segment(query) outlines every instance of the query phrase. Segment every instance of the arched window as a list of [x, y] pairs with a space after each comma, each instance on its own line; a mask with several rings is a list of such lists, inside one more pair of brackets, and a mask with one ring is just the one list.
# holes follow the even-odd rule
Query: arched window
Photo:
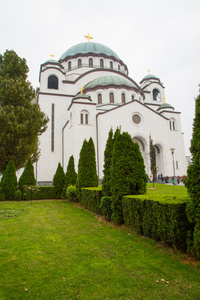
[[104, 68], [104, 63], [103, 59], [100, 59], [100, 68]]
[[169, 122], [170, 130], [174, 130], [172, 131], [176, 130], [176, 123], [174, 119], [170, 119]]
[[80, 119], [80, 124], [87, 124], [85, 125], [89, 124], [89, 113], [87, 111], [83, 110], [82, 112], [81, 110]]
[[78, 68], [82, 67], [82, 60], [80, 59], [78, 59]]
[[102, 94], [98, 94], [98, 104], [102, 104]]
[[71, 61], [69, 61], [68, 64], [68, 71], [72, 70], [71, 69]]
[[131, 96], [132, 101], [134, 101], [134, 95]]
[[110, 69], [113, 69], [113, 63], [114, 62], [110, 61]]
[[123, 92], [121, 95], [121, 100], [124, 105], [125, 102], [125, 94]]
[[154, 89], [153, 92], [153, 100], [160, 101], [160, 91], [158, 89]]
[[118, 70], [120, 70], [120, 65], [118, 65]]
[[48, 78], [48, 88], [51, 89], [58, 89], [58, 80], [57, 76], [53, 75], [50, 75]]
[[109, 96], [110, 100], [110, 103], [114, 103], [114, 94], [112, 93], [111, 92]]
[[89, 67], [93, 67], [93, 59], [91, 58], [89, 58]]

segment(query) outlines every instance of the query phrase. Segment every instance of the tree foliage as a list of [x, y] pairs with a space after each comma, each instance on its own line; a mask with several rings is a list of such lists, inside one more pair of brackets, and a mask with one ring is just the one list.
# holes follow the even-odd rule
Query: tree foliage
[[94, 187], [98, 186], [98, 178], [96, 168], [96, 160], [94, 144], [94, 143], [91, 137], [88, 141], [84, 140], [83, 143], [80, 153], [79, 161], [78, 166], [78, 171], [76, 187], [77, 187], [77, 196], [80, 202], [81, 200], [81, 188], [84, 187]]
[[1, 181], [1, 188], [2, 188], [6, 198], [6, 200], [14, 200], [15, 198], [15, 194], [17, 187], [17, 183], [16, 170], [13, 159], [10, 161], [9, 161], [3, 174]]
[[151, 139], [151, 135], [149, 138], [149, 143], [150, 153], [149, 151], [150, 159], [150, 167], [153, 177], [153, 186], [154, 188], [154, 184], [155, 178], [157, 174], [157, 170], [156, 155], [155, 148], [153, 144], [153, 140]]
[[33, 162], [38, 160], [40, 152], [38, 148], [38, 138], [47, 128], [48, 119], [43, 112], [41, 112], [38, 104], [34, 103], [35, 96], [35, 92], [29, 81], [27, 81], [27, 75], [28, 69], [25, 59], [21, 59], [14, 51], [7, 50], [1, 58], [0, 61], [0, 122], [1, 126], [0, 137], [0, 173], [3, 173], [9, 161], [13, 160], [17, 170], [25, 166], [24, 165], [30, 156]]
[[57, 198], [61, 198], [62, 193], [64, 185], [65, 185], [65, 174], [63, 170], [63, 168], [60, 163], [59, 163], [55, 174], [53, 178], [53, 186], [55, 187], [56, 197]]
[[187, 177], [185, 181], [184, 181], [190, 196], [190, 200], [187, 206], [187, 214], [189, 219], [194, 225], [193, 239], [193, 243], [191, 251], [196, 255], [200, 256], [200, 95], [196, 98], [195, 115], [193, 126], [193, 133], [190, 150], [192, 155], [192, 163], [189, 167], [187, 173]]
[[123, 222], [122, 209], [122, 196], [127, 195], [142, 194], [146, 192], [147, 176], [146, 178], [144, 162], [138, 144], [134, 143], [130, 135], [125, 132], [121, 134], [117, 134], [114, 144], [113, 152], [112, 156], [111, 177], [112, 187], [111, 185], [112, 201], [112, 210], [113, 212], [111, 217], [114, 222], [121, 223]]
[[65, 176], [65, 184], [63, 188], [63, 195], [65, 198], [66, 194], [66, 189], [67, 191], [68, 186], [71, 186], [69, 185], [75, 186], [77, 179], [77, 174], [75, 170], [75, 168], [74, 159], [73, 154], [69, 159], [67, 168]]
[[31, 159], [29, 158], [27, 162], [23, 172], [19, 180], [18, 185], [23, 195], [25, 185], [30, 186], [35, 186], [36, 184], [36, 180], [34, 174], [34, 170]]

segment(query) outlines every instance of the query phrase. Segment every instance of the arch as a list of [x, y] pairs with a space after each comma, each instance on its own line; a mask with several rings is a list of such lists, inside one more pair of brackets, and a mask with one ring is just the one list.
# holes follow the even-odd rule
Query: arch
[[114, 62], [110, 61], [110, 69], [113, 69], [113, 63]]
[[118, 63], [118, 69], [120, 72], [120, 65]]
[[82, 67], [82, 59], [78, 59], [78, 68]]
[[114, 93], [111, 92], [109, 95], [109, 99], [110, 103], [114, 103]]
[[149, 163], [149, 155], [147, 147], [147, 143], [145, 138], [141, 136], [135, 136], [132, 138], [133, 142], [137, 143], [139, 147], [141, 153], [144, 161], [146, 171], [150, 176]]
[[124, 105], [126, 102], [125, 93], [122, 93], [121, 96], [121, 101]]
[[89, 123], [89, 112], [85, 110], [82, 110], [80, 114], [80, 124], [88, 125]]
[[89, 58], [89, 67], [93, 67], [93, 59], [91, 58]]
[[131, 100], [134, 101], [134, 97], [135, 97], [133, 93], [131, 96]]
[[50, 75], [48, 78], [48, 85], [47, 83], [48, 89], [58, 89], [58, 77], [54, 75]]
[[71, 69], [71, 61], [69, 61], [68, 64], [68, 71], [72, 70]]
[[153, 100], [158, 101], [160, 101], [160, 96], [161, 98], [160, 91], [159, 90], [155, 88], [154, 90], [153, 88]]
[[104, 68], [104, 60], [102, 59], [100, 59], [100, 68]]
[[102, 94], [98, 94], [98, 104], [102, 104]]
[[156, 158], [157, 170], [157, 174], [159, 175], [163, 174], [163, 152], [162, 148], [163, 149], [161, 145], [159, 144], [155, 144], [154, 146], [156, 154]]

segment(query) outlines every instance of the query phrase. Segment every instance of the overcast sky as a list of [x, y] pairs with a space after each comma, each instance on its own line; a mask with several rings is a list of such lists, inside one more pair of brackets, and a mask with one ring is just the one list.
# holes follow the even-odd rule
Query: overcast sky
[[129, 70], [129, 76], [139, 83], [146, 74], [148, 69], [161, 80], [165, 87], [166, 102], [172, 105], [176, 110], [181, 112], [182, 128], [184, 135], [186, 156], [190, 154], [189, 150], [191, 137], [195, 106], [195, 99], [199, 93], [200, 75], [200, 0], [125, 0], [121, 1], [113, 0], [54, 0], [0, 0], [0, 54], [4, 53], [6, 49], [13, 50], [21, 57], [26, 58], [29, 69], [29, 79], [35, 89], [39, 84], [39, 70], [42, 63], [50, 59], [51, 53], [55, 55], [54, 59], [58, 60], [67, 49], [76, 44], [87, 41], [84, 37], [89, 32], [94, 39], [92, 41], [106, 45], [116, 52], [120, 58], [127, 66]]

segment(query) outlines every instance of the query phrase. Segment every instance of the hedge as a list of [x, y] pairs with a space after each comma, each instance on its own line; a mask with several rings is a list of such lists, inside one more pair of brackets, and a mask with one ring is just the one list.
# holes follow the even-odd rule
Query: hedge
[[100, 204], [101, 202], [102, 193], [102, 189], [99, 185], [99, 187], [84, 188], [80, 189], [82, 190], [82, 194], [81, 205], [82, 205], [89, 210], [98, 214], [101, 214]]
[[142, 196], [124, 196], [122, 200], [122, 206], [124, 221], [125, 225], [130, 226], [135, 228], [139, 234], [143, 234], [146, 236], [165, 242], [165, 243], [178, 249], [187, 250], [187, 233], [191, 226], [187, 220], [186, 211], [186, 207], [188, 200], [187, 198], [183, 199], [161, 197], [157, 200], [149, 199], [144, 195]]
[[3, 192], [3, 188], [0, 188], [0, 201], [4, 201], [5, 199], [5, 193]]
[[24, 189], [23, 201], [24, 200], [32, 200], [49, 199], [56, 199], [56, 194], [55, 187], [53, 186], [26, 186]]

